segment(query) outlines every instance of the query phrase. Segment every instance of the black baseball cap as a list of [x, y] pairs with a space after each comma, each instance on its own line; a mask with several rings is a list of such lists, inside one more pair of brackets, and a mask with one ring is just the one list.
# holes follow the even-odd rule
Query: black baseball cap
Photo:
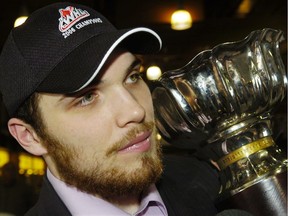
[[154, 53], [160, 50], [162, 45], [160, 37], [153, 30], [143, 27], [127, 29], [117, 29], [101, 14], [93, 9], [86, 6], [67, 2], [48, 5], [34, 12], [29, 16], [25, 23], [11, 31], [3, 47], [0, 57], [0, 92], [2, 93], [3, 101], [7, 109], [9, 116], [13, 116], [20, 105], [34, 92], [57, 93], [69, 93], [76, 92], [87, 86], [96, 76], [111, 53], [119, 44], [134, 54], [149, 54]]

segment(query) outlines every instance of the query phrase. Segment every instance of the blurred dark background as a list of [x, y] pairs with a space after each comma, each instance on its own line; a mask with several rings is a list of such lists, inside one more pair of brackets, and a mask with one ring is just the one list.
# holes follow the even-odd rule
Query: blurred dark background
[[[282, 29], [286, 38], [287, 34], [287, 0], [188, 0], [184, 1], [174, 0], [147, 0], [143, 1], [127, 0], [78, 0], [76, 1], [70, 1], [90, 6], [94, 8], [106, 16], [116, 27], [121, 28], [140, 26], [145, 26], [153, 29], [161, 35], [163, 42], [163, 49], [159, 54], [149, 56], [145, 61], [144, 66], [148, 67], [149, 65], [156, 64], [164, 71], [177, 68], [183, 66], [198, 53], [203, 50], [209, 49], [218, 44], [224, 42], [241, 40], [253, 30], [267, 28]], [[58, 2], [55, 0], [11, 0], [7, 1], [3, 1], [0, 6], [0, 50], [9, 32], [13, 28], [13, 24], [16, 18], [21, 15], [28, 15], [37, 9], [51, 3]], [[179, 31], [172, 30], [170, 26], [170, 17], [180, 4], [191, 13], [193, 20], [192, 28], [187, 30]], [[0, 101], [0, 123], [1, 128], [0, 139], [0, 147], [8, 148], [12, 151], [21, 151], [20, 147], [11, 138], [8, 134], [6, 127], [7, 116], [4, 108]], [[280, 119], [279, 123], [275, 124], [277, 137], [286, 140], [287, 129], [286, 112], [286, 99], [278, 106], [275, 119]], [[280, 45], [282, 56], [287, 69], [287, 40]]]

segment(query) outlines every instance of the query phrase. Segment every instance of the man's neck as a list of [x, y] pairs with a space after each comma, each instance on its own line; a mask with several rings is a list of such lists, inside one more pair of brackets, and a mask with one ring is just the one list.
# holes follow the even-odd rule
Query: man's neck
[[134, 214], [139, 208], [139, 200], [126, 200], [125, 204], [124, 201], [120, 203], [116, 203], [115, 205], [119, 207], [121, 209], [130, 214]]
[[139, 208], [140, 204], [140, 195], [131, 195], [133, 196], [125, 197], [119, 197], [116, 199], [110, 200], [108, 201], [124, 211], [130, 214], [134, 214]]

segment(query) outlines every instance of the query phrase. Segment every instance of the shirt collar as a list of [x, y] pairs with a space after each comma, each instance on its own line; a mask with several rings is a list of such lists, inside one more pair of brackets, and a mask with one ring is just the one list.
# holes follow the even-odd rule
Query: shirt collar
[[[54, 188], [58, 195], [70, 211], [72, 215], [78, 216], [82, 216], [95, 215], [95, 211], [99, 215], [107, 216], [110, 215], [125, 216], [129, 215], [129, 214], [110, 203], [102, 199], [89, 194], [83, 192], [72, 186], [67, 185], [62, 181], [53, 176], [53, 174], [47, 168], [47, 177], [50, 182]], [[147, 206], [152, 203], [158, 206], [163, 215], [168, 215], [166, 208], [162, 199], [155, 185], [154, 184], [143, 194], [139, 209], [134, 215], [142, 215], [141, 211], [144, 211]]]
[[[168, 215], [167, 210], [163, 201], [155, 185], [153, 183], [149, 188], [142, 196], [140, 206], [138, 210], [135, 214], [136, 215], [142, 215], [141, 211], [142, 212], [144, 212], [145, 208], [149, 205], [153, 205], [152, 204], [158, 207], [162, 213], [162, 215]], [[155, 214], [150, 214], [153, 215]], [[153, 213], [153, 210], [152, 211]]]

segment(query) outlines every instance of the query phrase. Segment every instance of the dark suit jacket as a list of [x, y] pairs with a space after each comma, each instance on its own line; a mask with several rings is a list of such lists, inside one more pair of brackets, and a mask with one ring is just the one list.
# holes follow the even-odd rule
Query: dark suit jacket
[[[219, 192], [219, 185], [217, 172], [206, 162], [200, 161], [193, 157], [174, 156], [165, 156], [164, 161], [164, 173], [162, 177], [156, 185], [168, 211], [169, 216], [209, 216], [215, 215], [217, 211], [214, 205], [214, 200]], [[35, 215], [42, 216], [66, 216], [71, 215], [69, 211], [59, 197], [46, 177], [44, 177], [43, 183], [38, 202], [36, 204], [26, 215], [29, 216]]]

